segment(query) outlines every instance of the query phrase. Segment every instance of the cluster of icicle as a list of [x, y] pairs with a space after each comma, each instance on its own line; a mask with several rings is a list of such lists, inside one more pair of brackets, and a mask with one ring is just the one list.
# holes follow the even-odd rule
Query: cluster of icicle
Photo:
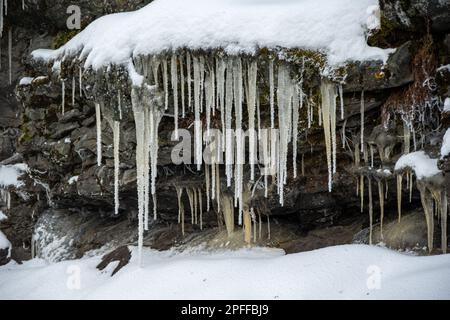
[[[315, 103], [303, 93], [303, 70], [300, 70], [300, 79], [292, 77], [289, 64], [280, 61], [276, 65], [272, 59], [260, 64], [255, 59], [244, 60], [239, 56], [213, 58], [186, 52], [181, 54], [173, 54], [169, 59], [165, 56], [141, 56], [133, 60], [135, 71], [143, 76], [144, 82], [133, 86], [131, 98], [136, 127], [137, 147], [136, 153], [139, 219], [139, 247], [142, 247], [143, 233], [148, 227], [149, 197], [153, 199], [154, 218], [156, 219], [156, 188], [158, 140], [158, 126], [169, 105], [173, 104], [174, 136], [178, 138], [178, 121], [190, 112], [194, 114], [194, 161], [199, 171], [204, 164], [206, 186], [207, 210], [211, 201], [216, 201], [217, 209], [226, 205], [221, 200], [219, 163], [224, 163], [227, 188], [231, 188], [234, 181], [233, 206], [238, 209], [238, 225], [254, 219], [253, 208], [247, 208], [244, 194], [249, 193], [248, 185], [244, 180], [244, 167], [246, 151], [245, 138], [249, 138], [248, 148], [250, 171], [250, 183], [264, 181], [265, 196], [268, 197], [268, 175], [276, 182], [280, 205], [284, 205], [284, 189], [288, 176], [288, 162], [292, 160], [293, 178], [297, 178], [297, 145], [300, 109], [306, 104], [308, 129], [313, 121], [313, 107]], [[333, 175], [336, 171], [336, 100], [340, 95], [341, 119], [344, 115], [343, 92], [342, 87], [324, 79], [321, 86], [322, 100], [318, 108], [319, 122], [324, 127], [329, 175], [329, 188], [331, 192]], [[262, 94], [260, 88], [262, 81], [258, 75], [267, 75], [269, 80], [270, 128], [262, 128], [260, 102]], [[113, 127], [114, 138], [115, 190], [115, 212], [119, 207], [118, 177], [120, 125], [116, 123]], [[98, 165], [101, 165], [101, 105], [96, 103]], [[203, 147], [210, 145], [212, 140], [216, 140], [210, 161], [203, 163]], [[211, 137], [213, 119], [221, 124], [220, 137]], [[191, 200], [198, 199], [200, 193], [196, 190], [187, 192]], [[184, 211], [180, 207], [179, 222], [184, 223]], [[227, 230], [231, 230], [230, 219], [224, 215]], [[293, 159], [288, 160], [288, 148], [291, 143]], [[162, 101], [157, 102], [158, 92], [162, 92]], [[256, 167], [260, 169], [260, 178], [256, 177]], [[176, 190], [180, 199], [183, 188]], [[194, 201], [190, 209], [196, 212]], [[75, 87], [74, 80], [72, 84], [73, 92]], [[248, 120], [244, 124], [244, 115]], [[197, 214], [192, 214], [194, 221]], [[246, 127], [248, 134], [243, 133]], [[120, 94], [118, 103], [120, 107]]]
[[[4, 17], [7, 16], [8, 12], [8, 0], [0, 0], [0, 58], [1, 56], [1, 38], [3, 38], [4, 24]], [[12, 84], [12, 27], [8, 27], [8, 63], [9, 70], [8, 74], [9, 84]], [[25, 10], [25, 0], [22, 0], [22, 9]], [[1, 62], [1, 58], [0, 60], [0, 71], [2, 66]]]
[[[380, 213], [380, 239], [383, 240], [384, 205], [385, 201], [388, 197], [388, 179], [392, 174], [389, 170], [381, 168], [377, 169], [374, 168], [374, 158], [375, 150], [378, 150], [381, 163], [389, 159], [392, 151], [392, 146], [376, 145], [365, 141], [363, 132], [364, 116], [364, 94], [362, 91], [361, 100], [361, 141], [355, 144], [354, 155], [354, 161], [355, 167], [360, 168], [361, 161], [363, 160], [369, 169], [373, 170], [374, 174], [365, 176], [362, 172], [356, 182], [356, 195], [360, 197], [360, 203], [361, 213], [364, 209], [365, 188], [367, 185], [369, 220], [369, 244], [373, 244], [373, 228], [374, 216], [372, 186], [373, 180], [375, 180], [378, 192], [378, 197]], [[434, 237], [434, 216], [436, 216], [440, 222], [441, 226], [441, 249], [443, 253], [447, 253], [447, 217], [448, 213], [447, 192], [441, 180], [443, 176], [439, 175], [435, 177], [422, 179], [416, 179], [416, 186], [419, 192], [427, 226], [427, 246], [430, 253], [434, 247], [433, 241]], [[414, 173], [412, 169], [395, 173], [395, 179], [397, 202], [397, 208], [398, 222], [401, 223], [402, 213], [403, 187], [406, 178], [406, 188], [410, 204], [412, 200], [414, 181]], [[417, 144], [415, 130], [411, 120], [403, 119], [403, 154], [410, 154], [412, 147], [416, 152]], [[413, 143], [411, 146], [411, 139]]]

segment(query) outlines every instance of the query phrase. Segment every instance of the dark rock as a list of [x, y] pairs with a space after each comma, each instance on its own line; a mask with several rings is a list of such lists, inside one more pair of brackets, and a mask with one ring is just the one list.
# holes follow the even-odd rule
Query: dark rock
[[411, 0], [407, 1], [403, 0], [380, 0], [380, 7], [383, 18], [386, 19], [386, 23], [390, 24], [399, 29], [426, 34], [427, 28], [428, 20], [433, 31], [438, 32], [448, 32], [450, 29], [450, 1], [446, 0]]
[[97, 265], [97, 269], [102, 270], [104, 270], [110, 263], [118, 261], [119, 262], [118, 264], [113, 271], [111, 275], [112, 277], [116, 273], [122, 268], [129, 263], [129, 261], [131, 258], [131, 253], [127, 246], [122, 246], [107, 254], [102, 257], [102, 261]]

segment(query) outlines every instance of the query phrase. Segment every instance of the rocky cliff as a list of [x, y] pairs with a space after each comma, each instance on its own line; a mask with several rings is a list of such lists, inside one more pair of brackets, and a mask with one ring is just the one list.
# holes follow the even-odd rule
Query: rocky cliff
[[[327, 147], [321, 122], [320, 68], [322, 62], [320, 54], [297, 50], [289, 52], [289, 63], [297, 66], [306, 60], [304, 91], [308, 94], [312, 106], [301, 110], [299, 117], [297, 158], [298, 174], [294, 179], [291, 161], [287, 166], [288, 176], [284, 190], [284, 206], [280, 205], [276, 184], [271, 184], [266, 198], [260, 180], [253, 184], [256, 194], [249, 202], [256, 212], [253, 243], [281, 247], [292, 253], [351, 241], [376, 242], [382, 241], [395, 248], [421, 249], [428, 245], [425, 203], [431, 199], [409, 171], [395, 173], [394, 166], [401, 154], [423, 149], [434, 158], [438, 158], [443, 137], [448, 125], [448, 114], [443, 111], [445, 98], [450, 96], [450, 68], [442, 67], [450, 64], [450, 3], [446, 1], [407, 1], [381, 0], [381, 29], [367, 36], [370, 45], [397, 48], [385, 65], [376, 60], [350, 64], [335, 73], [333, 80], [341, 84], [345, 115], [336, 119], [336, 173], [333, 178], [333, 191], [329, 192]], [[138, 195], [136, 191], [136, 129], [130, 84], [123, 69], [102, 73], [85, 71], [79, 79], [78, 65], [72, 61], [63, 61], [59, 74], [53, 71], [53, 66], [30, 58], [30, 52], [39, 47], [59, 47], [76, 33], [65, 29], [67, 1], [30, 1], [24, 9], [17, 3], [10, 4], [2, 39], [0, 91], [0, 159], [3, 165], [25, 162], [29, 168], [21, 188], [9, 187], [10, 201], [9, 210], [5, 200], [2, 208], [8, 218], [0, 222], [0, 227], [12, 244], [12, 258], [19, 261], [37, 255], [56, 260], [79, 257], [91, 250], [116, 247], [137, 242]], [[211, 173], [196, 169], [195, 165], [174, 165], [170, 158], [177, 141], [171, 141], [174, 117], [164, 116], [159, 124], [158, 137], [157, 220], [152, 220], [144, 238], [144, 244], [160, 249], [205, 243], [209, 246], [241, 246], [244, 238], [240, 229], [227, 236], [227, 219], [214, 205], [207, 209], [205, 181]], [[108, 13], [138, 9], [150, 1], [128, 1], [80, 1], [83, 27], [96, 18]], [[114, 121], [117, 117], [117, 95], [123, 107], [120, 121], [119, 208], [115, 215], [114, 150]], [[201, 200], [202, 224], [185, 223], [183, 233], [179, 218], [180, 202], [188, 213], [194, 193]], [[261, 72], [261, 122], [270, 123], [269, 77]], [[98, 166], [96, 104], [102, 96], [102, 163]], [[439, 163], [444, 178], [434, 190], [446, 190], [450, 165], [444, 157]], [[188, 111], [186, 117], [179, 120], [179, 127], [193, 131], [194, 112]], [[226, 186], [225, 171], [222, 167], [217, 178], [225, 200], [231, 193]], [[441, 252], [441, 228], [436, 226], [434, 252]], [[257, 61], [264, 69], [271, 53], [261, 50]], [[10, 32], [12, 65], [8, 66], [8, 37]], [[401, 195], [402, 222], [397, 222], [399, 201], [397, 194]], [[244, 166], [244, 176], [250, 176], [250, 166]], [[287, 159], [293, 159], [293, 149], [289, 148]], [[204, 52], [205, 57], [213, 57], [218, 53]], [[181, 187], [185, 191], [180, 199], [177, 193]], [[383, 218], [384, 238], [379, 232]], [[285, 62], [275, 60], [276, 69]], [[166, 113], [174, 114], [172, 103]], [[218, 115], [212, 122], [220, 122]], [[65, 111], [61, 112], [62, 99]]]

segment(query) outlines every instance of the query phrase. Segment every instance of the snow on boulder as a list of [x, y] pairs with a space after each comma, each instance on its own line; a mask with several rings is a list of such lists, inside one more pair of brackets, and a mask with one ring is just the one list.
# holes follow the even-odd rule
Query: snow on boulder
[[428, 156], [424, 151], [418, 151], [407, 154], [401, 156], [398, 160], [395, 165], [395, 171], [400, 171], [408, 168], [413, 170], [416, 176], [419, 180], [426, 178], [431, 177], [442, 172], [437, 167], [438, 159], [433, 159]]
[[444, 135], [443, 140], [441, 147], [440, 154], [441, 152], [441, 159], [445, 157], [450, 154], [450, 128], [449, 128]]
[[19, 187], [23, 185], [23, 183], [19, 179], [20, 176], [28, 170], [28, 166], [25, 164], [16, 164], [12, 165], [6, 165], [0, 166], [0, 187], [7, 187], [12, 186]]
[[160, 54], [167, 51], [187, 48], [192, 50], [203, 49], [223, 49], [227, 54], [253, 53], [260, 48], [298, 48], [320, 51], [328, 55], [329, 65], [339, 65], [351, 60], [386, 60], [392, 49], [383, 49], [369, 46], [366, 42], [367, 29], [377, 27], [377, 0], [227, 0], [156, 0], [139, 10], [107, 15], [96, 20], [58, 50], [36, 50], [31, 54], [35, 59], [56, 60], [66, 57], [80, 55], [80, 59], [86, 59], [85, 67], [91, 66], [95, 69], [111, 64], [129, 65], [130, 58], [140, 55]]

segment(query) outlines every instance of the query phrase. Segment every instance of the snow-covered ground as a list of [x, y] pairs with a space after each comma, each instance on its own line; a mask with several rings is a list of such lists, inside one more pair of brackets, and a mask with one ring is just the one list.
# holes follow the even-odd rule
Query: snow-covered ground
[[95, 268], [100, 260], [100, 256], [49, 264], [42, 260], [35, 259], [20, 265], [13, 263], [0, 267], [0, 299], [43, 299], [47, 298], [64, 299], [99, 299], [103, 298], [130, 299], [337, 299], [450, 299], [450, 255], [420, 257], [402, 254], [384, 248], [362, 245], [344, 245], [307, 252], [287, 255], [281, 250], [258, 248], [218, 252], [192, 251], [180, 254], [172, 251], [160, 252], [144, 249], [144, 267], [138, 267], [135, 258], [137, 249], [133, 248], [132, 261], [111, 278], [112, 266], [101, 272]]
[[341, 64], [349, 60], [386, 60], [392, 50], [371, 47], [366, 43], [367, 32], [378, 25], [379, 13], [377, 9], [378, 0], [193, 0], [156, 0], [140, 10], [103, 16], [92, 23], [83, 31], [58, 50], [37, 50], [32, 53], [35, 58], [50, 59], [60, 59], [67, 55], [72, 56], [80, 54], [86, 61], [85, 67], [93, 66], [94, 70], [111, 63], [127, 65], [131, 58], [143, 54], [157, 54], [172, 50], [187, 48], [194, 50], [223, 48], [228, 54], [253, 53], [260, 47], [274, 48], [279, 47], [319, 50], [327, 54], [330, 65]]

